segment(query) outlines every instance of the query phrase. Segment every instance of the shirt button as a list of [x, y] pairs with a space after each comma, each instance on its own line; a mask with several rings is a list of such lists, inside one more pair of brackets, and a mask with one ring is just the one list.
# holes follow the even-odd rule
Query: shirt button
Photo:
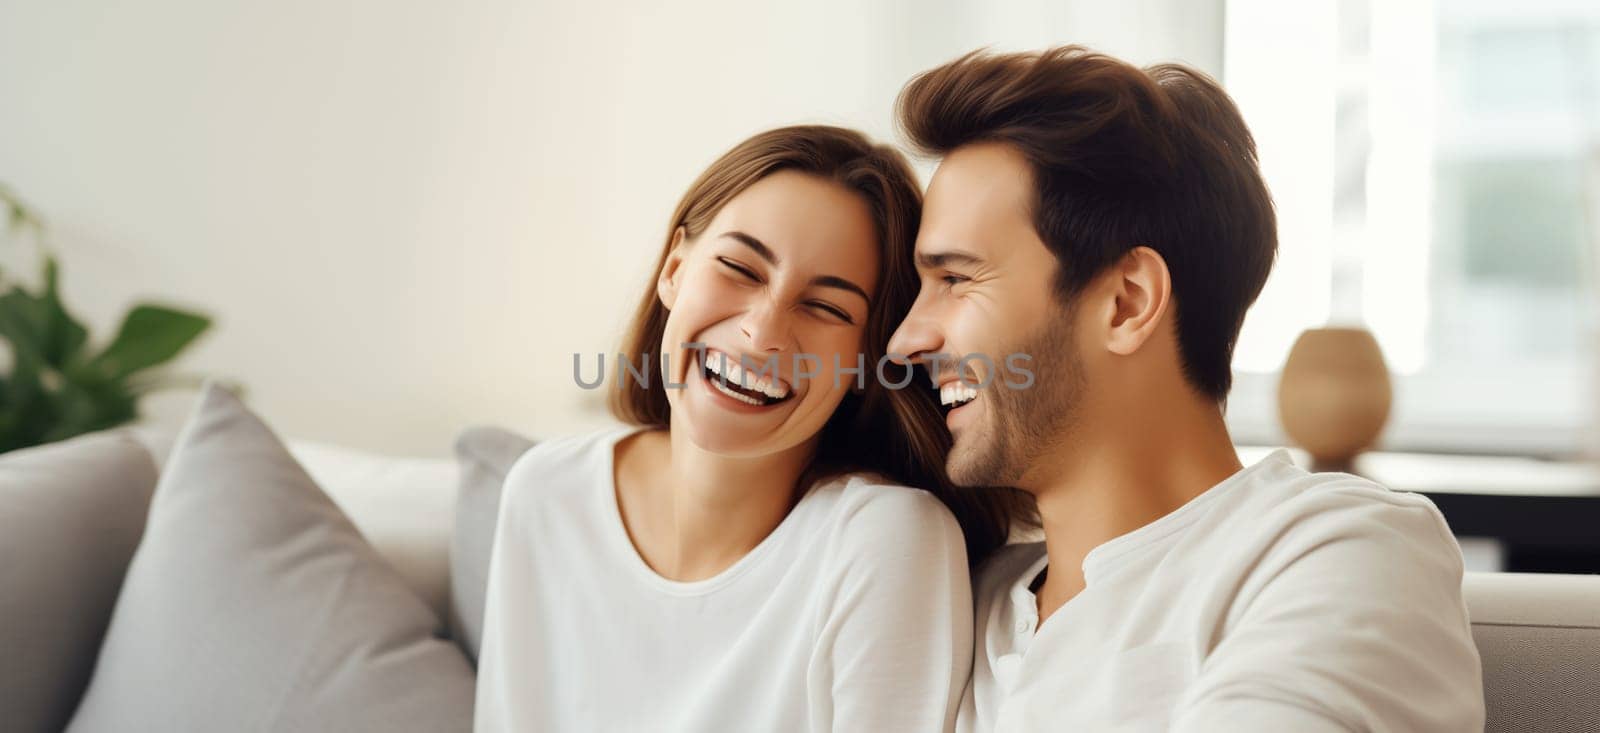
[[1031, 633], [1033, 628], [1031, 619], [1024, 618], [1018, 620], [1016, 624], [1016, 632], [1019, 634], [1027, 634]]

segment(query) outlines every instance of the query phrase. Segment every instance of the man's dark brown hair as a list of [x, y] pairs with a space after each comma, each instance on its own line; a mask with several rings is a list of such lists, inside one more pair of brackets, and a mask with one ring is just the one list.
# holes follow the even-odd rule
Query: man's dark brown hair
[[912, 143], [926, 153], [943, 156], [964, 145], [986, 142], [1006, 143], [1021, 153], [1031, 166], [1035, 196], [1031, 212], [1037, 234], [1057, 259], [1056, 294], [1065, 305], [1099, 274], [1136, 246], [1148, 246], [1164, 257], [1172, 278], [1177, 336], [1186, 377], [1202, 394], [1223, 402], [1231, 385], [1231, 356], [1246, 310], [1259, 294], [1274, 261], [1277, 247], [1274, 207], [1258, 170], [1255, 143], [1233, 102], [1212, 78], [1175, 63], [1140, 68], [1078, 46], [1067, 46], [1041, 52], [1006, 54], [975, 52], [915, 77], [897, 100], [899, 121]]

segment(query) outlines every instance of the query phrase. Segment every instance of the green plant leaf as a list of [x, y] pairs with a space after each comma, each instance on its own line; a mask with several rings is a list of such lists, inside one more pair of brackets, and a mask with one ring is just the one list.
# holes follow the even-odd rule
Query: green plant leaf
[[162, 363], [174, 357], [210, 326], [211, 320], [203, 315], [150, 304], [142, 304], [135, 307], [128, 313], [112, 343], [84, 365], [84, 371], [106, 381], [119, 381], [136, 372]]
[[61, 297], [59, 264], [43, 244], [44, 222], [4, 185], [0, 183], [0, 217], [5, 217], [10, 234], [32, 235], [41, 250], [43, 285], [37, 292], [15, 283], [0, 283], [0, 338], [9, 344], [13, 362], [8, 374], [0, 375], [0, 452], [62, 439], [123, 424], [137, 417], [139, 396], [160, 380], [134, 378], [137, 373], [175, 357], [212, 324], [207, 316], [150, 304], [138, 305], [127, 314], [114, 340], [92, 359], [86, 352], [88, 329], [70, 313]]
[[209, 316], [151, 304], [140, 304], [127, 313], [113, 341], [92, 358], [87, 352], [88, 331], [70, 312], [61, 298], [59, 264], [43, 244], [44, 222], [4, 185], [0, 183], [0, 214], [11, 234], [31, 235], [41, 249], [43, 285], [37, 292], [15, 283], [0, 282], [0, 338], [9, 344], [13, 362], [8, 374], [0, 375], [0, 452], [62, 439], [123, 424], [137, 417], [139, 396], [164, 382], [159, 376], [138, 373], [174, 358], [212, 325]]
[[50, 315], [48, 306], [41, 300], [18, 286], [0, 294], [0, 336], [4, 336], [12, 345], [16, 363], [31, 362], [38, 364], [47, 363], [48, 339]]
[[44, 434], [56, 421], [55, 407], [44, 384], [44, 368], [37, 358], [25, 358], [19, 353], [13, 365], [12, 371], [5, 383], [4, 397], [0, 401], [0, 451], [40, 444]]
[[114, 427], [137, 417], [137, 398], [123, 382], [90, 382], [80, 383], [67, 381], [49, 395], [54, 419], [40, 438], [41, 442], [50, 442], [68, 438], [84, 433]]
[[5, 185], [0, 183], [0, 204], [4, 204], [7, 222], [5, 229], [8, 234], [19, 234], [30, 231], [36, 235], [42, 233], [45, 228], [43, 223], [38, 216], [31, 211], [28, 206]]
[[43, 340], [44, 357], [48, 363], [61, 367], [68, 365], [78, 354], [87, 339], [87, 329], [69, 313], [61, 300], [58, 285], [59, 274], [57, 262], [52, 255], [45, 258], [45, 291], [41, 298], [45, 318]]

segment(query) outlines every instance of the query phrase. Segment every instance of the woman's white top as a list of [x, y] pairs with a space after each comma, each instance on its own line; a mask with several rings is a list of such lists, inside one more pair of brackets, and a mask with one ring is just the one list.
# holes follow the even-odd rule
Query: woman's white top
[[520, 458], [508, 474], [502, 495], [489, 573], [476, 702], [476, 731], [937, 731], [950, 729], [972, 665], [972, 603], [963, 536], [951, 513], [933, 495], [858, 474], [816, 484], [772, 533], [747, 555], [713, 578], [682, 583], [658, 576], [638, 555], [621, 520], [614, 483], [615, 445], [630, 429], [541, 443]]

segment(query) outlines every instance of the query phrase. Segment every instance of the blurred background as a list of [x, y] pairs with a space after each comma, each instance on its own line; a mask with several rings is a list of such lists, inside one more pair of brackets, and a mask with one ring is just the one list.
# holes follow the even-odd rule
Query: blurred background
[[[0, 0], [0, 178], [44, 220], [62, 266], [62, 292], [96, 336], [109, 338], [130, 303], [154, 299], [207, 313], [215, 323], [171, 369], [232, 379], [245, 387], [255, 408], [286, 434], [388, 453], [443, 456], [465, 424], [500, 423], [540, 436], [586, 429], [608, 420], [597, 395], [574, 386], [571, 354], [613, 351], [666, 235], [667, 217], [689, 183], [722, 151], [756, 130], [797, 121], [842, 124], [892, 139], [892, 99], [910, 75], [982, 45], [1019, 49], [1081, 40], [1144, 62], [1173, 56], [1221, 72], [1224, 20], [1221, 2], [1068, 3], [884, 2], [617, 4], [499, 2], [402, 3], [350, 0], [257, 3], [169, 0], [140, 3]], [[182, 393], [156, 393], [145, 401], [146, 413], [183, 412]]]
[[[1243, 445], [1286, 444], [1277, 403], [1279, 375], [1300, 332], [1325, 325], [1360, 325], [1377, 338], [1394, 394], [1377, 448], [1399, 453], [1535, 457], [1543, 464], [1578, 461], [1596, 447], [1596, 243], [1600, 222], [1600, 4], [1579, 0], [1309, 0], [1293, 3], [1247, 0], [813, 2], [780, 6], [737, 2], [584, 4], [483, 1], [437, 4], [339, 0], [257, 2], [0, 0], [0, 181], [43, 222], [43, 235], [13, 232], [0, 255], [11, 273], [27, 273], [41, 236], [60, 261], [60, 293], [94, 343], [110, 341], [133, 303], [158, 302], [209, 316], [211, 327], [165, 367], [179, 377], [217, 376], [243, 385], [258, 410], [285, 434], [395, 455], [444, 456], [464, 425], [497, 422], [538, 436], [579, 431], [608, 421], [598, 397], [573, 385], [571, 355], [613, 351], [681, 191], [722, 150], [758, 129], [799, 121], [844, 124], [893, 140], [892, 99], [910, 75], [982, 45], [1009, 51], [1080, 42], [1138, 63], [1181, 60], [1223, 79], [1254, 131], [1280, 216], [1281, 258], [1240, 339], [1229, 422]], [[186, 389], [150, 394], [145, 415], [182, 414]]]
[[1383, 445], [1434, 451], [1581, 455], [1591, 448], [1597, 312], [1595, 241], [1600, 223], [1600, 3], [1537, 0], [1512, 4], [1482, 0], [1278, 3], [1230, 0], [1223, 35], [1224, 77], [1262, 145], [1262, 164], [1279, 209], [1282, 261], [1244, 329], [1235, 364], [1241, 380], [1232, 417], [1239, 434], [1271, 443], [1268, 384], [1295, 332], [1321, 322], [1364, 324], [1377, 337], [1394, 377], [1394, 406]]

